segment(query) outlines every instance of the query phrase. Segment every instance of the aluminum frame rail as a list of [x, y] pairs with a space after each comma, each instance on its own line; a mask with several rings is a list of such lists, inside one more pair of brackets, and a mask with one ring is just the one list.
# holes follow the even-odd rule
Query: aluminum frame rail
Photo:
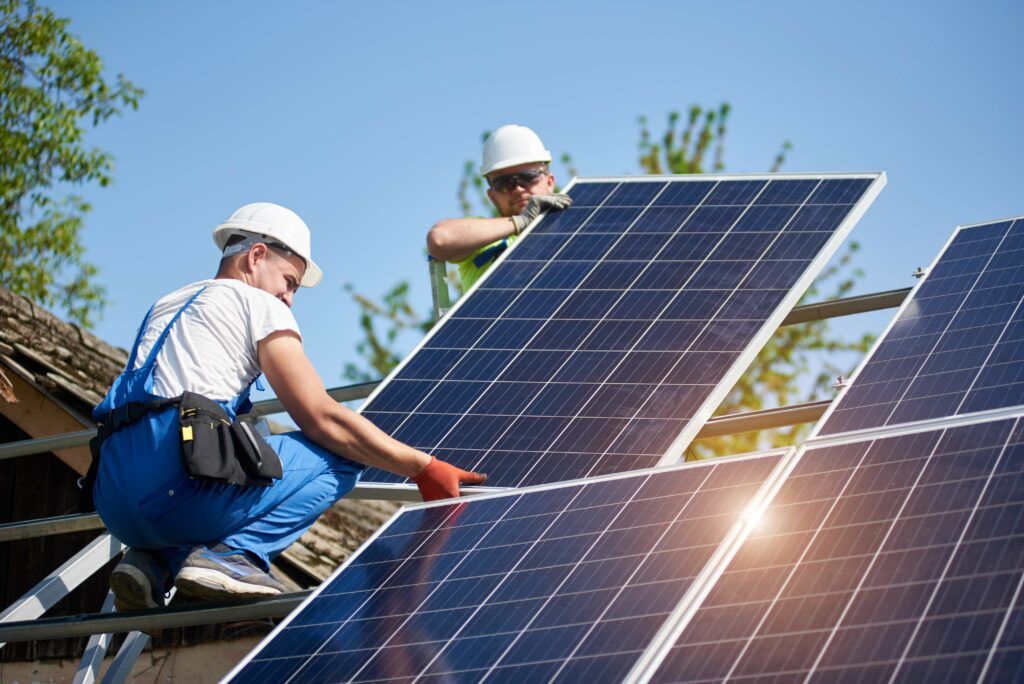
[[[787, 427], [814, 422], [820, 418], [831, 404], [830, 399], [761, 410], [744, 412], [714, 417], [708, 420], [698, 433], [694, 441], [705, 440], [728, 435]], [[96, 513], [88, 513], [22, 521], [0, 525], [0, 542], [86, 530], [103, 529], [104, 525]], [[416, 490], [397, 488], [392, 485], [378, 485], [374, 483], [360, 483], [344, 498], [368, 500], [387, 500], [407, 502], [419, 501]], [[464, 487], [461, 492], [465, 495], [498, 491], [497, 488]]]
[[[795, 307], [781, 324], [786, 326], [898, 307], [913, 288], [904, 288], [804, 305]], [[95, 433], [93, 429], [19, 441], [0, 445], [0, 460], [38, 454], [86, 445]], [[373, 381], [329, 389], [327, 393], [339, 403], [366, 398], [381, 382]], [[283, 411], [283, 404], [275, 398], [254, 403], [252, 414], [261, 417]], [[699, 434], [698, 439], [704, 438]]]
[[[109, 633], [99, 633], [91, 636], [87, 644], [81, 660], [74, 677], [73, 684], [93, 684], [96, 680], [104, 658], [110, 644], [113, 635]], [[112, 591], [107, 594], [100, 612], [108, 615], [114, 611], [114, 595]]]
[[[0, 445], [0, 460], [44, 453], [86, 445], [95, 434], [95, 428], [63, 434], [12, 442]], [[380, 381], [373, 381], [329, 389], [326, 393], [340, 403], [365, 398], [376, 388]], [[274, 398], [254, 403], [251, 414], [260, 417], [284, 411], [281, 401]]]
[[15, 540], [21, 540], [65, 533], [103, 529], [105, 526], [97, 513], [86, 513], [59, 516], [0, 524], [0, 543]]
[[753, 431], [766, 430], [803, 424], [814, 422], [820, 418], [831, 404], [831, 399], [752, 411], [742, 412], [713, 417], [707, 421], [695, 437], [696, 441]]
[[822, 320], [899, 307], [912, 291], [912, 287], [903, 288], [803, 305], [794, 307], [783, 321], [781, 326], [786, 326]]
[[[0, 629], [4, 623], [12, 623], [18, 621], [34, 621], [104, 565], [119, 554], [125, 548], [123, 544], [109, 534], [102, 534], [42, 580], [30, 590], [0, 613]], [[0, 637], [0, 648], [7, 642]]]
[[111, 633], [140, 632], [151, 632], [172, 628], [258, 619], [283, 617], [300, 604], [313, 590], [306, 590], [264, 599], [253, 599], [238, 603], [211, 603], [193, 604], [160, 609], [122, 613], [99, 613], [62, 617], [45, 618], [0, 624], [0, 639], [5, 643], [10, 642], [58, 639]]

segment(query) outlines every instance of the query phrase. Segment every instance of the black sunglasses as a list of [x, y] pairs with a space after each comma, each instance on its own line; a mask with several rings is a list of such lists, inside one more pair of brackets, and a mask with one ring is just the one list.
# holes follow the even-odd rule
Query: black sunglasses
[[498, 192], [506, 192], [518, 187], [528, 188], [535, 184], [541, 178], [548, 175], [547, 169], [533, 169], [505, 175], [499, 176], [489, 180], [489, 187]]

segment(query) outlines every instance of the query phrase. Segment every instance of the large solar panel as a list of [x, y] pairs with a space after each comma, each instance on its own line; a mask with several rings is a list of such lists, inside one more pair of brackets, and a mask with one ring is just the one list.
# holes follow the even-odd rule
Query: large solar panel
[[1022, 419], [1014, 418], [855, 441], [834, 438], [830, 444], [806, 448], [763, 516], [676, 642], [653, 679], [660, 682], [763, 681], [915, 682], [1020, 681], [1024, 676], [1024, 442]]
[[1015, 406], [1024, 404], [1024, 218], [1017, 218], [959, 228], [891, 325], [818, 427], [817, 434], [824, 435]]
[[747, 526], [742, 516], [762, 498], [787, 451], [704, 462], [650, 471], [404, 509], [293, 613], [228, 677], [237, 682], [331, 682], [384, 680], [451, 681], [617, 681], [627, 675], [680, 603], [721, 556], [721, 546], [737, 541]]
[[[489, 473], [491, 486], [521, 486], [626, 471], [675, 461], [801, 295], [884, 184], [883, 173], [811, 176], [690, 176], [576, 180], [568, 188], [573, 207], [541, 218], [490, 270], [362, 406], [363, 414], [396, 438], [465, 468]], [[381, 471], [369, 471], [364, 481], [396, 484], [402, 479]]]

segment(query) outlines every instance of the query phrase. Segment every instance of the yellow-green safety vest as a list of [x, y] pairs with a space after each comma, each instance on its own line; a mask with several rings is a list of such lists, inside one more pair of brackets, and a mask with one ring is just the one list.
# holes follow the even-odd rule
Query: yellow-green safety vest
[[477, 249], [467, 258], [457, 263], [460, 280], [462, 284], [463, 292], [467, 291], [483, 274], [490, 266], [519, 236], [514, 234], [484, 246]]

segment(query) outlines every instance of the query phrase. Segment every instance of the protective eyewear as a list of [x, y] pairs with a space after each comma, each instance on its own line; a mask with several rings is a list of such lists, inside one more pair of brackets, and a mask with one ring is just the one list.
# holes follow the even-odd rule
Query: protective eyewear
[[498, 192], [506, 192], [518, 187], [528, 188], [534, 185], [542, 178], [548, 175], [547, 169], [533, 169], [505, 175], [499, 176], [489, 180], [489, 184], [490, 188]]

